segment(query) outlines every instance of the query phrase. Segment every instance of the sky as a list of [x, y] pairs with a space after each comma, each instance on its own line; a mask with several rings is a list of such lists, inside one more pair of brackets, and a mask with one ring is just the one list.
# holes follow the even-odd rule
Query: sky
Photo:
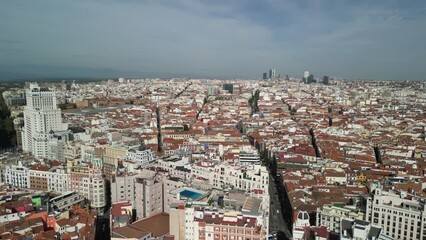
[[306, 69], [316, 77], [325, 75], [356, 79], [426, 80], [426, 1], [412, 0], [383, 0], [379, 1], [363, 0], [352, 1], [340, 0], [219, 0], [212, 1], [176, 0], [165, 1], [157, 0], [148, 1], [136, 0], [77, 0], [67, 1], [47, 0], [1, 1], [0, 14], [0, 80], [19, 78], [46, 77], [161, 77], [190, 77], [232, 79], [258, 79], [273, 66], [278, 74], [301, 77]]

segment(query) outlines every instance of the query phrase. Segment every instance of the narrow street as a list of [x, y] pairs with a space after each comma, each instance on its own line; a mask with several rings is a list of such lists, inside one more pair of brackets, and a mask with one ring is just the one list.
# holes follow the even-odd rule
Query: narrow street
[[288, 216], [283, 216], [283, 214], [281, 204], [279, 200], [279, 195], [277, 191], [277, 187], [275, 185], [275, 181], [272, 175], [270, 173], [269, 195], [270, 193], [270, 217], [269, 221], [270, 225], [270, 230], [269, 228], [270, 233], [276, 233], [280, 231], [284, 233], [285, 238], [284, 239], [290, 240], [291, 238], [291, 233], [286, 224], [284, 220], [284, 217], [290, 217]]
[[108, 212], [103, 215], [105, 216], [99, 216], [96, 222], [95, 239], [96, 240], [106, 240], [111, 239], [110, 232], [110, 227], [109, 222], [110, 224], [109, 216], [109, 212]]

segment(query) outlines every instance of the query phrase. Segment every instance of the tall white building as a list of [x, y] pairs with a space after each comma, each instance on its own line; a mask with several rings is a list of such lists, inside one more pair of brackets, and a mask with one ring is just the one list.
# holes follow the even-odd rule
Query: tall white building
[[27, 104], [24, 110], [24, 128], [22, 134], [23, 150], [31, 153], [37, 158], [47, 158], [51, 149], [49, 146], [50, 135], [53, 133], [57, 134], [62, 133], [66, 130], [66, 126], [62, 123], [61, 110], [57, 107], [56, 96], [55, 92], [48, 89], [40, 87], [35, 83], [31, 83], [29, 89], [26, 90], [26, 98]]
[[275, 68], [271, 68], [273, 69], [270, 69], [269, 74], [269, 78], [272, 79], [276, 78], [276, 72]]
[[309, 71], [304, 71], [304, 75], [303, 76], [304, 78], [308, 78], [310, 75]]

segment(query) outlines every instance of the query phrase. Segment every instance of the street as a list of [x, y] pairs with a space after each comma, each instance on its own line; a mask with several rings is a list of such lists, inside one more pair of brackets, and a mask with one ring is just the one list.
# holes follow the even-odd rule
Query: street
[[280, 203], [278, 194], [274, 179], [270, 173], [270, 182], [269, 186], [270, 200], [271, 201], [270, 208], [270, 217], [269, 221], [270, 225], [270, 230], [269, 228], [270, 233], [276, 233], [280, 231], [284, 233], [285, 238], [283, 239], [291, 239], [291, 233], [286, 225], [282, 214], [281, 205]]

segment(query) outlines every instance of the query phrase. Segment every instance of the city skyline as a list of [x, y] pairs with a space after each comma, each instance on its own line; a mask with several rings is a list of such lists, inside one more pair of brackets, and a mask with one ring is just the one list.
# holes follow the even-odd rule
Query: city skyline
[[377, 3], [368, 1], [342, 2], [324, 0], [313, 3], [305, 1], [268, 1], [262, 2], [246, 1], [203, 3], [192, 1], [183, 1], [168, 3], [162, 1], [148, 2], [126, 1], [122, 2], [106, 1], [75, 1], [71, 2], [39, 1], [35, 2], [23, 1], [5, 2], [0, 10], [3, 19], [0, 23], [3, 33], [0, 39], [0, 81], [19, 79], [52, 78], [112, 77], [116, 76], [133, 77], [190, 77], [228, 79], [237, 78], [259, 79], [264, 70], [274, 66], [278, 74], [302, 78], [303, 71], [308, 69], [317, 76], [328, 75], [356, 79], [399, 80], [424, 80], [424, 63], [426, 32], [419, 31], [426, 22], [426, 3], [391, 1]]

